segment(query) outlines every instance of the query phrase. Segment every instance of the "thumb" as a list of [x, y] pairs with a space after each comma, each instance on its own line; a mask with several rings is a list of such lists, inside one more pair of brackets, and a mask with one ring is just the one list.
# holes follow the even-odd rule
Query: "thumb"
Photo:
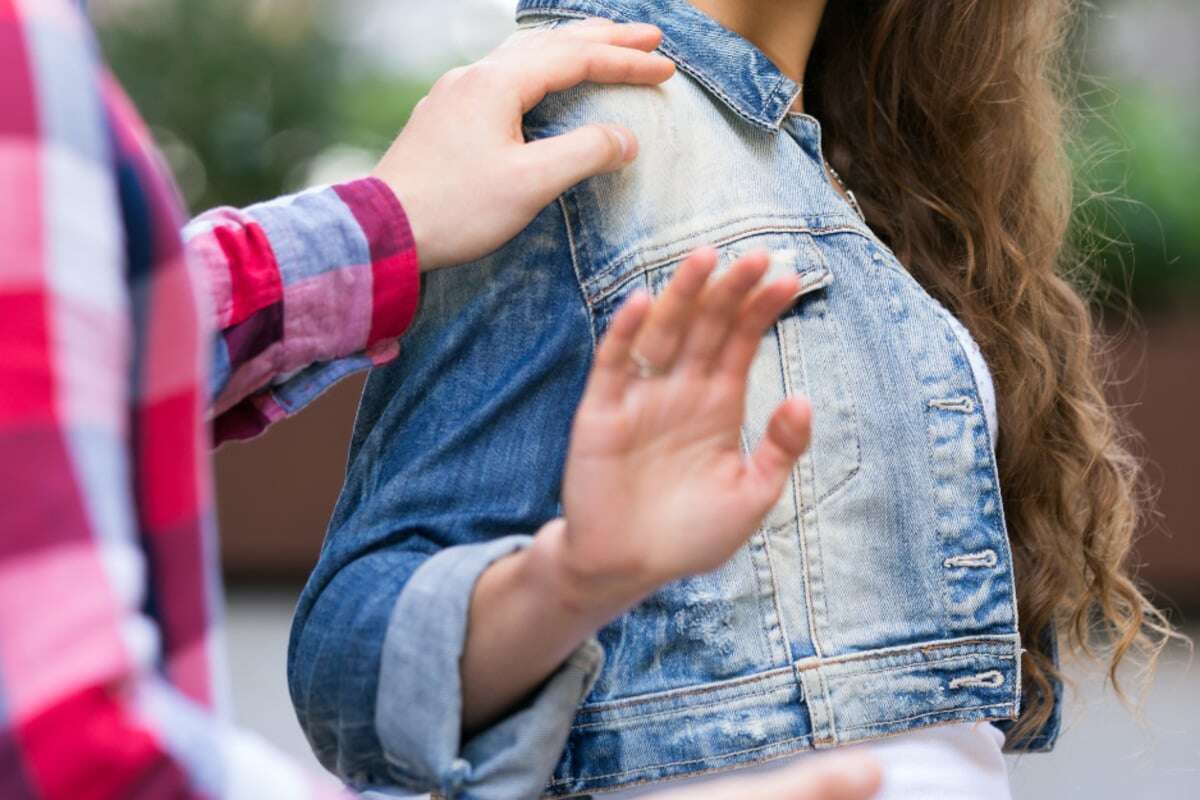
[[585, 126], [565, 134], [527, 144], [527, 161], [532, 167], [531, 174], [539, 176], [541, 184], [535, 188], [541, 205], [547, 204], [576, 184], [588, 178], [622, 168], [636, 158], [638, 147], [636, 136], [623, 126], [594, 124]]

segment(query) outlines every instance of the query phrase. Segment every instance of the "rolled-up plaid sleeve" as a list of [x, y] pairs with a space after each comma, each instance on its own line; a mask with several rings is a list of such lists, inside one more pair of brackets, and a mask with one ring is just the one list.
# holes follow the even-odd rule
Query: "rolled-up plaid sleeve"
[[201, 215], [184, 230], [189, 266], [198, 284], [206, 287], [213, 320], [211, 394], [215, 442], [254, 437], [275, 421], [297, 412], [346, 375], [390, 361], [398, 351], [398, 339], [415, 317], [420, 291], [418, 256], [406, 215], [391, 188], [376, 178], [320, 188], [244, 209], [220, 208]]

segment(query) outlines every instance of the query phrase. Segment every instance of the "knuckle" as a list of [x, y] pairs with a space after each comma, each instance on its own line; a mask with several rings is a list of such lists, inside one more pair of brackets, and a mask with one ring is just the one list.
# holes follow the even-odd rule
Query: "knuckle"
[[461, 66], [449, 70], [436, 80], [431, 90], [431, 94], [436, 93], [440, 94], [445, 92], [461, 79], [469, 68], [465, 66]]
[[472, 93], [494, 93], [507, 83], [507, 71], [502, 61], [493, 57], [488, 57], [463, 68], [456, 81], [456, 85], [459, 90]]

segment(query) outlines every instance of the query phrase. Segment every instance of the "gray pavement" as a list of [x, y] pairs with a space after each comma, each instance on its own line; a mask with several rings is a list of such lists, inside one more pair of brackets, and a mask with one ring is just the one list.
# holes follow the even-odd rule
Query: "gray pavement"
[[[1019, 800], [1056, 800], [1081, 797], [1090, 800], [1200, 800], [1200, 666], [1191, 663], [1187, 652], [1179, 648], [1168, 655], [1145, 702], [1140, 722], [1121, 706], [1095, 675], [1077, 675], [1077, 686], [1070, 695], [1066, 715], [1066, 731], [1057, 750], [1051, 755], [1034, 755], [1009, 759], [1015, 797]], [[236, 714], [243, 725], [255, 730], [281, 748], [316, 766], [292, 713], [285, 686], [284, 669], [288, 628], [295, 597], [294, 592], [237, 590], [229, 595], [228, 635]], [[1189, 631], [1196, 639], [1200, 627]]]

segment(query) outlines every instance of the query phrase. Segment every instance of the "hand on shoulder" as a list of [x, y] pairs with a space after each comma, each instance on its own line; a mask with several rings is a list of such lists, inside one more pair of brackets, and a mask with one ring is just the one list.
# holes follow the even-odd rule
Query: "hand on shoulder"
[[633, 132], [615, 125], [590, 125], [557, 137], [526, 144], [521, 119], [548, 94], [588, 81], [603, 83], [658, 84], [674, 74], [674, 63], [652, 52], [662, 39], [655, 26], [591, 20], [546, 31], [520, 32], [481, 61], [445, 74], [415, 109], [412, 117], [373, 173], [396, 192], [410, 219], [423, 271], [472, 261], [494, 251], [525, 228], [542, 209], [573, 185], [591, 176], [618, 169], [636, 158], [637, 144]]

